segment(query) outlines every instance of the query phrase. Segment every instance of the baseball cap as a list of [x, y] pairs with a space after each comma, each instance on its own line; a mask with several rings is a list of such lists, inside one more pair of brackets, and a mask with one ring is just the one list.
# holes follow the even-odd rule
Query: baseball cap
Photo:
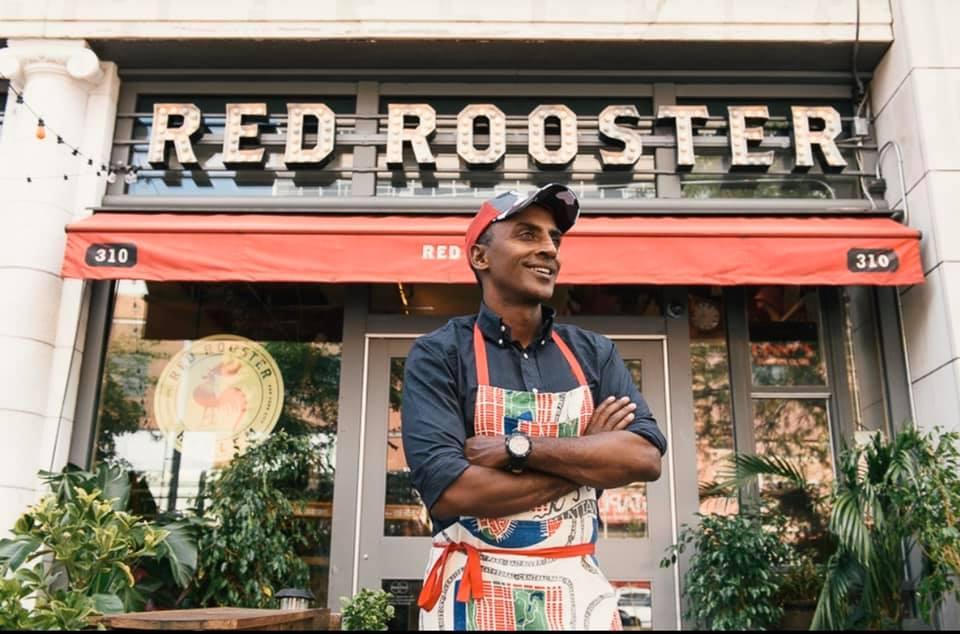
[[541, 205], [552, 212], [558, 228], [562, 233], [567, 232], [575, 223], [579, 215], [579, 202], [574, 192], [563, 184], [550, 183], [525, 196], [515, 191], [506, 192], [484, 202], [468, 227], [465, 239], [467, 252], [490, 224], [506, 219], [534, 204]]

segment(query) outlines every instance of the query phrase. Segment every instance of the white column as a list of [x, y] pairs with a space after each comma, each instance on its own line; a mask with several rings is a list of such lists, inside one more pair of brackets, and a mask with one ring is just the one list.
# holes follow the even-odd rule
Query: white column
[[923, 232], [921, 255], [927, 283], [902, 290], [901, 297], [918, 426], [925, 430], [937, 425], [960, 430], [960, 239], [960, 216], [956, 212], [956, 195], [960, 188], [960, 157], [955, 148], [960, 134], [960, 45], [950, 25], [960, 18], [960, 5], [950, 0], [911, 2], [896, 0], [892, 3], [895, 41], [877, 69], [871, 89], [879, 143], [895, 140], [903, 151], [906, 192], [899, 191], [896, 155], [889, 151], [882, 165], [888, 186], [887, 201], [900, 206], [905, 196], [910, 208], [910, 224]]
[[[883, 168], [888, 187], [887, 201], [902, 206], [904, 196], [909, 204], [910, 224], [923, 232], [922, 257], [927, 283], [900, 290], [918, 429], [926, 431], [938, 426], [960, 431], [960, 233], [960, 216], [956, 209], [957, 194], [960, 190], [960, 158], [956, 147], [960, 132], [960, 44], [954, 27], [960, 16], [960, 4], [952, 0], [895, 0], [891, 3], [895, 41], [876, 70], [871, 89], [879, 143], [895, 140], [903, 150], [906, 192], [901, 192], [897, 180], [897, 160], [892, 151], [885, 158]], [[960, 607], [951, 598], [939, 616], [941, 629], [956, 629], [960, 623]]]
[[[119, 86], [115, 65], [101, 62], [82, 40], [11, 39], [0, 53], [0, 70], [24, 96], [26, 104], [18, 104], [13, 91], [9, 91], [0, 145], [0, 293], [5, 308], [0, 313], [0, 456], [0, 535], [6, 534], [16, 517], [38, 496], [37, 470], [62, 468], [69, 448], [75, 395], [84, 337], [85, 298], [89, 293], [82, 282], [60, 279], [66, 224], [89, 213], [89, 207], [99, 204], [106, 184], [85, 161], [57, 142], [57, 134], [99, 164], [108, 161]], [[36, 138], [37, 119], [27, 105], [45, 119], [46, 139]]]

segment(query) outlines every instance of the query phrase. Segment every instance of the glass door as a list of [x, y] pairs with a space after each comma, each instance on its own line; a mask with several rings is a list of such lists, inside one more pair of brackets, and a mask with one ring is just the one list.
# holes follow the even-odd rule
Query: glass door
[[[409, 473], [402, 449], [400, 410], [404, 364], [414, 339], [408, 336], [383, 337], [369, 336], [363, 414], [360, 519], [356, 549], [356, 587], [381, 588], [392, 592], [397, 612], [390, 629], [417, 629], [418, 616], [416, 598], [420, 589], [431, 542], [431, 525], [428, 512], [410, 486]], [[601, 533], [597, 558], [619, 597], [620, 613], [626, 629], [676, 628], [677, 623], [674, 569], [659, 569], [659, 561], [672, 539], [672, 502], [666, 460], [661, 479], [653, 483], [637, 483], [604, 492], [600, 499]], [[620, 352], [665, 434], [669, 425], [663, 337], [643, 339], [615, 338]]]

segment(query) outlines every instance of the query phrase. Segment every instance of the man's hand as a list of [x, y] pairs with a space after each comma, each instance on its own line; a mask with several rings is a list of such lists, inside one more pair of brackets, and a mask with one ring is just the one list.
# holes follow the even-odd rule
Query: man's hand
[[634, 412], [638, 406], [625, 396], [618, 399], [610, 395], [594, 411], [589, 424], [582, 435], [588, 435], [625, 429], [635, 418]]
[[465, 443], [465, 458], [473, 465], [496, 469], [506, 469], [508, 462], [508, 456], [505, 444], [505, 436], [474, 436], [467, 439]]
[[[625, 429], [635, 418], [633, 413], [637, 406], [626, 397], [618, 399], [611, 396], [604, 400], [595, 410], [589, 424], [585, 430], [584, 435], [589, 435]], [[505, 446], [505, 436], [474, 436], [467, 439], [465, 445], [465, 456], [472, 465], [481, 466], [496, 469], [506, 469], [509, 461]]]

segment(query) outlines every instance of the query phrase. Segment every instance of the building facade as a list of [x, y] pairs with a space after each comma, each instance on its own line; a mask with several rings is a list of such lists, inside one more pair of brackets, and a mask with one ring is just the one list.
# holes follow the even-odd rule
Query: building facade
[[480, 201], [501, 191], [563, 181], [579, 193], [585, 218], [568, 238], [555, 306], [561, 318], [613, 337], [671, 444], [659, 482], [605, 492], [600, 503], [604, 537], [598, 555], [622, 597], [622, 611], [635, 627], [679, 628], [682, 568], [659, 569], [664, 550], [696, 512], [736, 510], [736, 501], [700, 497], [700, 484], [715, 480], [733, 453], [777, 454], [801, 461], [811, 480], [829, 487], [839, 447], [905, 425], [959, 427], [960, 310], [949, 200], [955, 173], [952, 147], [960, 52], [945, 29], [959, 9], [948, 2], [648, 2], [516, 2], [454, 7], [438, 3], [65, 3], [52, 8], [11, 1], [0, 7], [0, 69], [7, 88], [0, 131], [0, 180], [3, 184], [0, 281], [9, 303], [0, 320], [2, 350], [0, 520], [6, 527], [38, 495], [37, 470], [112, 460], [142, 475], [159, 509], [183, 511], [201, 499], [205, 480], [234, 458], [235, 447], [280, 429], [312, 438], [323, 460], [309, 476], [307, 514], [322, 527], [323, 540], [308, 554], [314, 593], [326, 604], [363, 586], [391, 589], [410, 624], [429, 541], [430, 519], [409, 486], [400, 439], [399, 401], [404, 358], [415, 337], [476, 309], [480, 298], [461, 251], [463, 229]]

